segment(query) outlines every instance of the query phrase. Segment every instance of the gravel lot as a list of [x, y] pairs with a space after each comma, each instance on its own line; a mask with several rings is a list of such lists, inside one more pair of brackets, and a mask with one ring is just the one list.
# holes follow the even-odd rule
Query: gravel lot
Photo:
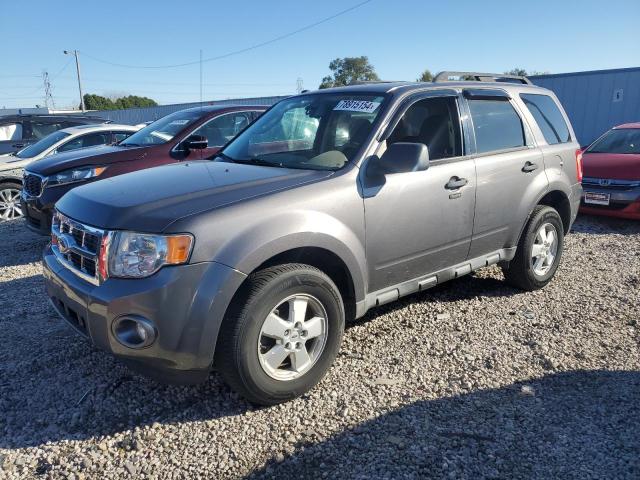
[[111, 357], [89, 346], [56, 317], [43, 292], [39, 255], [46, 241], [26, 231], [20, 221], [0, 225], [0, 478], [234, 478], [253, 475], [258, 478], [480, 478], [640, 478], [640, 223], [581, 217], [566, 242], [566, 252], [555, 280], [541, 292], [523, 293], [503, 285], [499, 268], [490, 268], [376, 310], [348, 327], [340, 357], [323, 382], [305, 397], [277, 407], [255, 408], [233, 394], [214, 374], [208, 383], [193, 387], [164, 386], [136, 376]]

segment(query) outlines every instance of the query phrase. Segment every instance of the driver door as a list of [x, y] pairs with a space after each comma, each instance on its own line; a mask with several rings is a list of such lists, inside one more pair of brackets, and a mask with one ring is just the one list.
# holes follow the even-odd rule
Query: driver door
[[[463, 134], [458, 107], [458, 94], [452, 90], [450, 94], [434, 93], [423, 95], [408, 102], [383, 147], [395, 142], [425, 143], [430, 151], [430, 166], [426, 170], [385, 175], [382, 185], [364, 187], [366, 232], [366, 252], [369, 268], [369, 292], [375, 291], [440, 270], [464, 261], [467, 257], [472, 235], [475, 203], [476, 178], [474, 160], [463, 155]], [[465, 181], [463, 186], [454, 188], [461, 180]]]

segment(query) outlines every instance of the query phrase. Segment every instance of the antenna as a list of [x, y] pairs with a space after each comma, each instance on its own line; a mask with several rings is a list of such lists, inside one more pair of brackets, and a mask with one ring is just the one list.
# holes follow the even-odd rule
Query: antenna
[[49, 78], [49, 75], [47, 71], [43, 71], [42, 75], [44, 87], [44, 101], [46, 109], [55, 109], [55, 106], [52, 94], [51, 85]]
[[303, 79], [300, 77], [297, 78], [297, 83], [296, 90], [297, 94], [299, 94], [304, 90], [303, 83]]

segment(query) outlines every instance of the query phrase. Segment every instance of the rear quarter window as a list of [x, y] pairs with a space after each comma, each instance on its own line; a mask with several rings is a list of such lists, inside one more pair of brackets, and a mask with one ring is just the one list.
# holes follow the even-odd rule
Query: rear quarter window
[[562, 143], [570, 142], [571, 140], [569, 129], [560, 110], [555, 102], [550, 96], [541, 94], [521, 94], [520, 97], [534, 118], [540, 128], [547, 143], [551, 145]]
[[473, 123], [473, 127], [476, 139], [477, 154], [522, 147], [526, 145], [522, 121], [509, 101], [503, 100], [469, 100], [469, 106]]

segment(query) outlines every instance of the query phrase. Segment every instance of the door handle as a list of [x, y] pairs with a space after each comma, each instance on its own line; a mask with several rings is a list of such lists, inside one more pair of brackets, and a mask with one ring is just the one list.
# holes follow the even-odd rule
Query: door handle
[[526, 173], [527, 172], [531, 172], [537, 169], [538, 167], [539, 166], [535, 163], [528, 161], [527, 161], [522, 168], [522, 171]]
[[452, 190], [460, 188], [468, 184], [468, 180], [464, 178], [460, 178], [456, 176], [452, 176], [448, 182], [445, 186], [446, 189], [448, 189]]

